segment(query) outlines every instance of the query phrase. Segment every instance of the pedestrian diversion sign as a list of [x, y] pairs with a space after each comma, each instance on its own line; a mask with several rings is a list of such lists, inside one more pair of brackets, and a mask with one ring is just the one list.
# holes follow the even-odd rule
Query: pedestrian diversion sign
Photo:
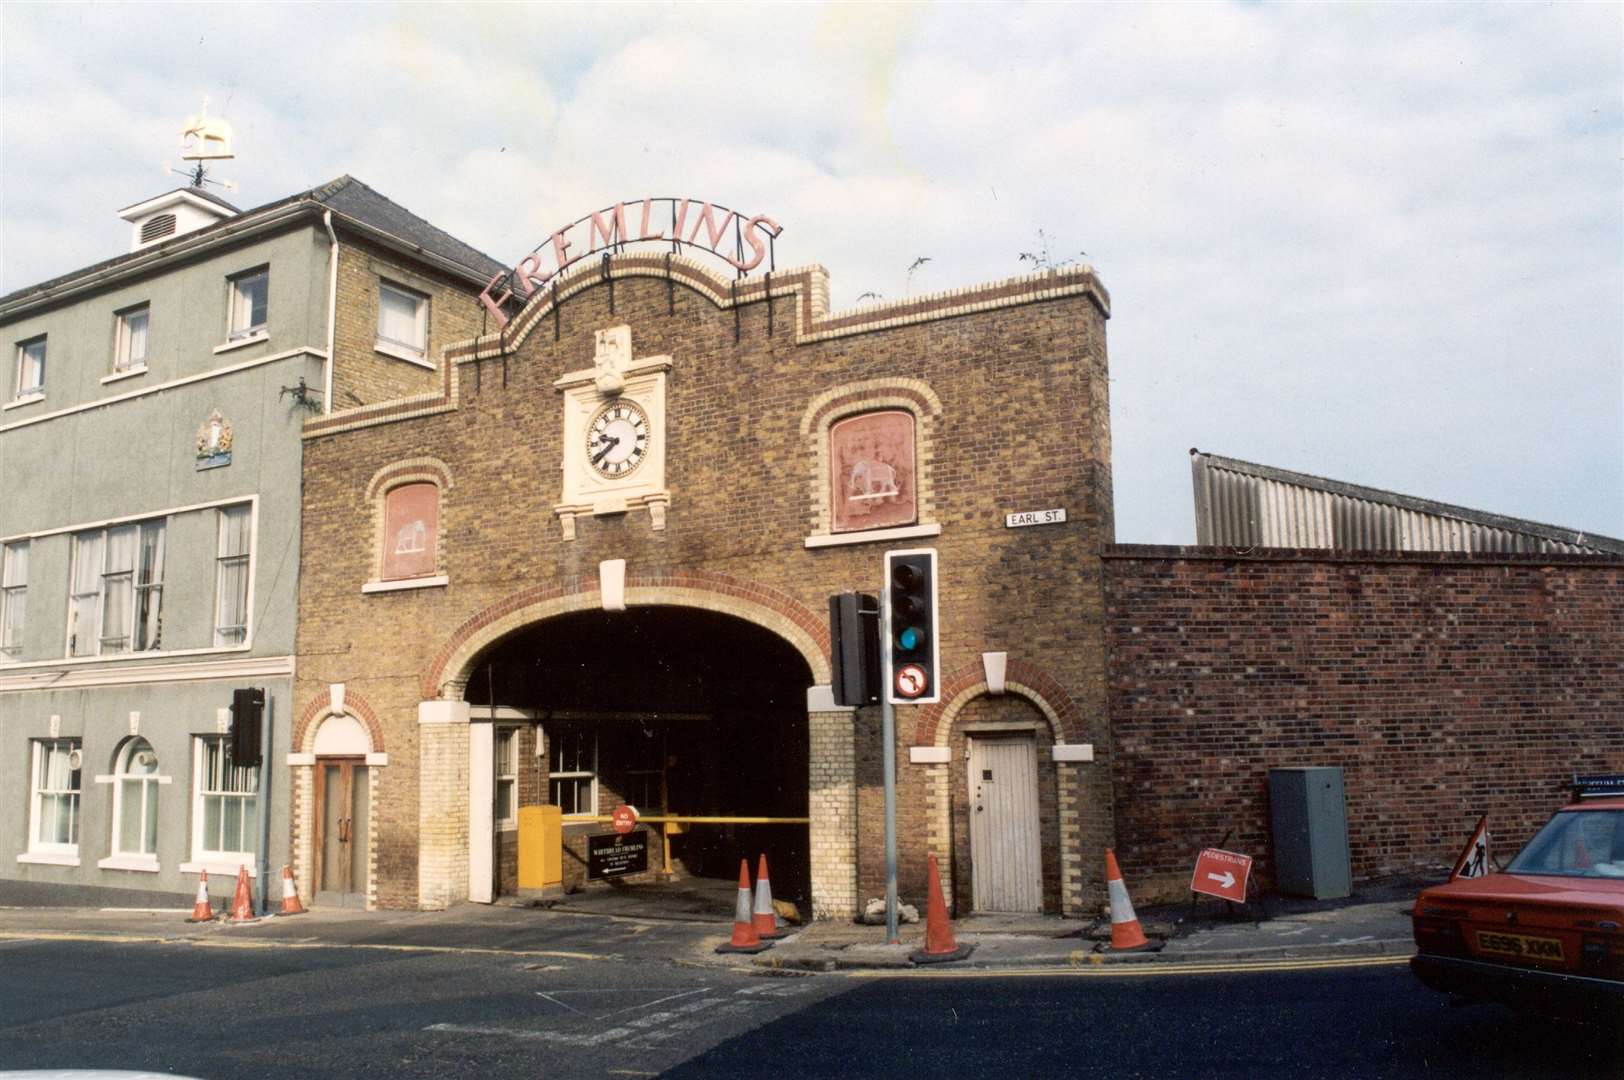
[[1239, 903], [1245, 903], [1248, 879], [1253, 860], [1250, 856], [1218, 849], [1205, 849], [1199, 854], [1191, 884], [1192, 891]]

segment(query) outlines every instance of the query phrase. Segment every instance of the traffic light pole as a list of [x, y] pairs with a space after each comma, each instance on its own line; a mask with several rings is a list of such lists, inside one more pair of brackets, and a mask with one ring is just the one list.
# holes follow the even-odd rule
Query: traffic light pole
[[274, 698], [266, 694], [260, 732], [261, 746], [261, 760], [258, 789], [259, 829], [257, 864], [259, 904], [258, 914], [262, 917], [269, 914], [269, 847], [271, 807], [271, 753]]
[[895, 710], [890, 698], [893, 678], [891, 648], [892, 620], [891, 586], [888, 570], [881, 588], [881, 686], [884, 804], [884, 837], [886, 880], [886, 940], [889, 945], [899, 943], [898, 920], [896, 813], [896, 761]]

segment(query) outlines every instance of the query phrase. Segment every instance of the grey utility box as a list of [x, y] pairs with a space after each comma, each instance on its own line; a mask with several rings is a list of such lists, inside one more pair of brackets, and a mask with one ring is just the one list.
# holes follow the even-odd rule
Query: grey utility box
[[1271, 768], [1269, 780], [1276, 886], [1280, 894], [1325, 899], [1348, 897], [1352, 891], [1343, 774], [1341, 767]]

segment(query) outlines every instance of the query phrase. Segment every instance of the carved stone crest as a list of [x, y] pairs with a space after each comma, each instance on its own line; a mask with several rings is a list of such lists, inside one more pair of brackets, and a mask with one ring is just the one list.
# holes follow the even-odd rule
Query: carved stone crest
[[632, 363], [631, 330], [628, 324], [597, 331], [594, 361], [595, 384], [600, 393], [609, 396], [619, 395], [625, 387], [625, 373]]
[[219, 409], [214, 409], [198, 430], [196, 442], [197, 466], [198, 470], [230, 465], [233, 436], [232, 426]]

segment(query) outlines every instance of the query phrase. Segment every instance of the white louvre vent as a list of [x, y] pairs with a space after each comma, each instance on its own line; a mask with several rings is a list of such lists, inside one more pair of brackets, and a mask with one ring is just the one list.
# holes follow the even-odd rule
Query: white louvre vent
[[140, 244], [149, 244], [174, 234], [176, 230], [176, 215], [172, 213], [158, 214], [145, 222], [141, 229], [140, 238]]

